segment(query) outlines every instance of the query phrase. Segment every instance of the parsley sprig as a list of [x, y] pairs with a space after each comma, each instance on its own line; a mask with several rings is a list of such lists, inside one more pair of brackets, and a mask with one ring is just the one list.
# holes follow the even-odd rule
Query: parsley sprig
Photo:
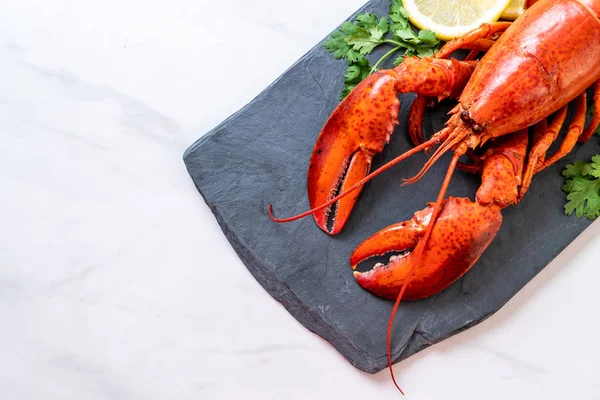
[[[405, 51], [397, 57], [392, 65], [397, 66], [403, 60], [404, 56], [415, 56], [422, 57], [431, 56], [439, 49], [440, 43], [434, 32], [426, 30], [415, 32], [409, 22], [407, 13], [402, 4], [401, 0], [391, 0], [388, 16], [379, 17], [372, 13], [358, 14], [353, 21], [347, 21], [343, 23], [338, 31], [334, 32], [328, 40], [324, 43], [324, 47], [338, 59], [346, 59], [348, 66], [344, 79], [345, 86], [339, 99], [344, 99], [354, 87], [368, 76], [379, 69], [385, 60], [402, 50]], [[366, 56], [370, 54], [376, 48], [383, 45], [391, 48], [371, 66]]]
[[570, 216], [575, 210], [576, 216], [580, 218], [585, 215], [588, 219], [592, 220], [600, 216], [600, 154], [592, 157], [590, 164], [582, 161], [577, 161], [573, 164], [568, 164], [562, 174], [566, 180], [563, 190], [568, 194], [567, 198], [568, 202], [565, 206], [565, 213]]

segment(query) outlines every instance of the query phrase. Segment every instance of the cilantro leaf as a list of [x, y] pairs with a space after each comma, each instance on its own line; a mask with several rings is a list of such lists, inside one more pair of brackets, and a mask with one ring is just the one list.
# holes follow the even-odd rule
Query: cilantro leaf
[[[391, 0], [388, 15], [380, 18], [373, 13], [364, 13], [356, 15], [353, 20], [344, 22], [324, 43], [324, 48], [331, 53], [337, 59], [346, 59], [348, 66], [344, 80], [345, 85], [341, 96], [342, 100], [357, 84], [379, 68], [388, 57], [403, 50], [404, 54], [396, 58], [392, 65], [397, 66], [407, 56], [430, 57], [438, 51], [440, 42], [432, 31], [424, 30], [415, 32], [408, 19], [408, 15], [401, 0]], [[373, 52], [379, 46], [390, 46], [394, 46], [383, 54], [372, 67], [365, 57]], [[384, 68], [390, 68], [389, 62]]]
[[440, 42], [435, 33], [429, 30], [420, 30], [418, 34], [418, 39], [423, 43], [430, 46], [437, 46]]
[[581, 161], [577, 161], [573, 164], [568, 164], [563, 171], [566, 181], [562, 189], [567, 193], [567, 202], [565, 206], [565, 213], [570, 216], [574, 211], [576, 216], [580, 218], [584, 216], [591, 220], [600, 216], [600, 155], [592, 157], [592, 163], [585, 163]]
[[355, 24], [349, 21], [346, 21], [341, 25], [340, 30], [341, 32], [347, 35], [350, 35], [356, 33], [357, 27]]
[[356, 61], [352, 62], [349, 61], [347, 70], [344, 76], [344, 83], [345, 85], [340, 97], [340, 100], [342, 100], [363, 80], [370, 75], [371, 71], [371, 67], [368, 60], [363, 56], [359, 56]]
[[600, 178], [600, 155], [595, 155], [597, 156], [592, 157], [591, 169], [588, 174], [596, 178]]
[[353, 49], [359, 52], [363, 55], [366, 55], [371, 53], [375, 47], [382, 43], [382, 40], [375, 37], [365, 30], [361, 29], [355, 34], [347, 36], [347, 43], [353, 46]]
[[384, 33], [382, 35], [388, 32], [389, 30], [389, 25], [390, 27], [389, 21], [386, 17], [382, 17], [379, 21], [376, 27]]
[[412, 44], [418, 44], [419, 42], [418, 36], [416, 35], [415, 34], [411, 26], [407, 26], [399, 29], [396, 29], [393, 33], [396, 39]]
[[363, 57], [364, 58], [360, 53], [352, 49], [350, 49], [347, 54], [346, 57], [349, 63], [356, 63], [360, 61]]
[[358, 51], [364, 55], [370, 54], [374, 48], [384, 42], [383, 37], [389, 30], [389, 22], [387, 18], [383, 16], [378, 22], [375, 15], [371, 14], [363, 14], [360, 20], [357, 19], [357, 25], [359, 26], [354, 34], [348, 35], [345, 39], [346, 43], [352, 46], [354, 50]]
[[357, 15], [354, 22], [346, 21], [341, 25], [339, 30], [335, 32], [325, 41], [324, 46], [329, 52], [334, 53], [335, 58], [343, 58], [347, 56], [350, 49], [353, 49], [364, 55], [369, 54], [377, 46], [384, 42], [383, 36], [389, 31], [389, 21], [387, 17], [383, 17], [378, 20], [376, 15], [371, 13], [366, 13]]
[[586, 164], [582, 161], [577, 160], [574, 164], [568, 164], [563, 171], [562, 174], [567, 179], [582, 175], [582, 171], [584, 167]]
[[421, 58], [426, 57], [430, 57], [434, 55], [436, 51], [434, 48], [428, 47], [417, 47], [416, 52], [417, 50], [417, 56]]
[[579, 181], [578, 185], [570, 187], [573, 191], [567, 195], [568, 202], [565, 206], [565, 213], [571, 216], [574, 210], [576, 215], [579, 219], [585, 215], [588, 219], [593, 220], [599, 216], [600, 216], [600, 180], [589, 181], [580, 177], [575, 179]]
[[375, 14], [371, 13], [364, 13], [366, 14], [361, 14], [357, 15], [355, 19], [356, 23], [359, 27], [363, 27], [363, 28], [372, 26], [377, 24], [377, 17]]
[[402, 4], [401, 0], [392, 0], [390, 4], [390, 8], [389, 13], [390, 18], [393, 22], [403, 24], [408, 20], [408, 15]]
[[585, 176], [589, 175], [592, 169], [593, 168], [591, 164], [585, 164], [582, 169], [581, 172], [581, 176]]
[[404, 60], [405, 54], [401, 54], [401, 55], [397, 57], [394, 61], [393, 65], [396, 66], [397, 66]]
[[327, 40], [324, 44], [325, 49], [334, 54], [335, 59], [340, 59], [345, 57], [350, 49], [350, 47], [344, 39], [345, 35], [339, 31], [335, 31]]
[[427, 30], [421, 30], [417, 35], [409, 24], [402, 26], [396, 24], [391, 26], [394, 40], [397, 41], [399, 46], [406, 48], [405, 56], [412, 56], [416, 55], [419, 57], [432, 57], [439, 49], [440, 42], [437, 38], [434, 32]]

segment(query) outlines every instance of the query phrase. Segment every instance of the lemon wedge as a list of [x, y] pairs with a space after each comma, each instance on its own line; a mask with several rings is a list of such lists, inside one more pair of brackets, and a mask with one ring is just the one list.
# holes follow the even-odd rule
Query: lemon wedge
[[421, 29], [427, 29], [433, 31], [440, 40], [448, 40], [461, 36], [485, 23], [493, 22], [498, 20], [503, 12], [508, 6], [511, 0], [403, 0], [403, 4], [408, 14], [410, 21], [416, 26]]
[[506, 20], [515, 20], [524, 12], [526, 5], [526, 0], [511, 0], [507, 8], [502, 13], [500, 18]]

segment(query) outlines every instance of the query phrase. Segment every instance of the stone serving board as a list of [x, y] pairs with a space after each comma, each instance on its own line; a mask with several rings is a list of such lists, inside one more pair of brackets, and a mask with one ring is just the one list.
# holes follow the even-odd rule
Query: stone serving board
[[[323, 49], [321, 41], [249, 104], [202, 137], [185, 152], [184, 161], [197, 188], [212, 211], [227, 238], [245, 265], [263, 287], [308, 329], [326, 339], [357, 368], [372, 374], [386, 367], [386, 327], [393, 303], [376, 297], [356, 285], [348, 260], [353, 249], [371, 234], [393, 223], [408, 219], [436, 197], [449, 162], [449, 155], [441, 159], [422, 180], [413, 185], [401, 187], [402, 178], [414, 175], [428, 158], [420, 154], [387, 171], [366, 185], [349, 222], [341, 234], [332, 238], [319, 229], [311, 218], [285, 224], [274, 223], [267, 215], [267, 204], [273, 203], [275, 216], [288, 216], [307, 210], [306, 173], [313, 146], [321, 128], [338, 103], [346, 62], [335, 59]], [[564, 182], [561, 172], [565, 165], [577, 159], [586, 160], [600, 152], [598, 141], [595, 137], [558, 163], [536, 176], [530, 190], [519, 205], [503, 210], [504, 222], [498, 235], [473, 268], [458, 281], [442, 292], [425, 300], [402, 303], [396, 316], [392, 347], [393, 359], [397, 362], [482, 321], [498, 310], [587, 227], [590, 221], [564, 215], [566, 195], [560, 190]], [[415, 95], [403, 95], [399, 119], [400, 123], [383, 153], [375, 158], [375, 168], [410, 148], [406, 130], [407, 113]], [[480, 177], [456, 171], [448, 195], [474, 197]], [[427, 113], [424, 124], [428, 135], [442, 127], [451, 104], [442, 104]], [[372, 0], [359, 11], [385, 15], [389, 6], [388, 0]]]

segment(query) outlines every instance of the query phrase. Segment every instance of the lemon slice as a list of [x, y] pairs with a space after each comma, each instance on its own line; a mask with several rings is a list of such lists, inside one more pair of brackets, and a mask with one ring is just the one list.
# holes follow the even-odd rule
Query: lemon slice
[[526, 0], [511, 0], [508, 6], [501, 15], [500, 19], [511, 20], [515, 20], [524, 12], [526, 5], [525, 6]]
[[497, 21], [509, 4], [511, 0], [403, 0], [403, 4], [408, 14], [410, 21], [420, 29], [427, 29], [435, 32], [438, 38], [442, 40], [448, 40], [461, 36], [485, 23]]

